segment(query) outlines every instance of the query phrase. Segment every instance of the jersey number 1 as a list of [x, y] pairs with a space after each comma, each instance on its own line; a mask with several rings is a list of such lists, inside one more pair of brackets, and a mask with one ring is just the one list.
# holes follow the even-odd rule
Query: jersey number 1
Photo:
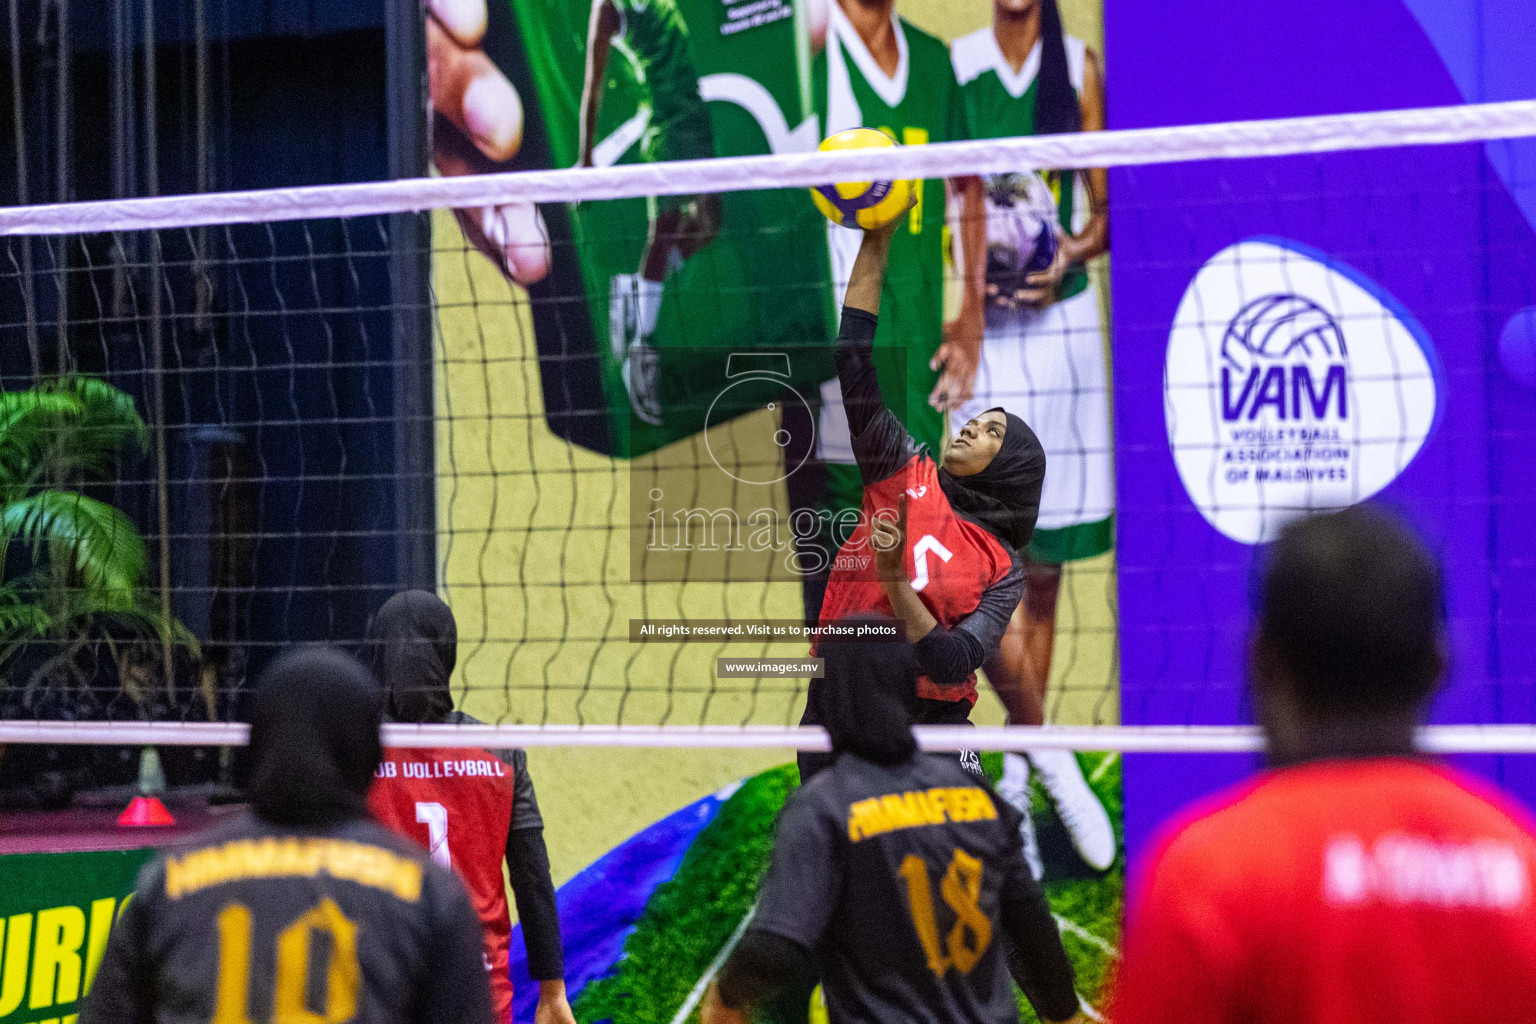
[[447, 810], [441, 803], [421, 801], [415, 803], [416, 822], [428, 825], [428, 850], [433, 861], [446, 868], [452, 868], [451, 857], [447, 834], [448, 830]]
[[907, 854], [898, 869], [905, 881], [914, 926], [931, 970], [941, 978], [952, 965], [963, 974], [969, 973], [979, 961], [989, 945], [992, 934], [992, 923], [979, 906], [983, 868], [982, 861], [956, 848], [940, 886], [940, 896], [956, 915], [956, 922], [941, 942], [927, 863], [915, 854]]

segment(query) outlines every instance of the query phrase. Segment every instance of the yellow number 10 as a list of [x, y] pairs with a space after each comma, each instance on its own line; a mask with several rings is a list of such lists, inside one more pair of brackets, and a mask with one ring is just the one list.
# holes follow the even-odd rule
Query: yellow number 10
[[[344, 1024], [356, 1015], [361, 981], [356, 942], [357, 928], [328, 897], [294, 921], [277, 936], [272, 1018], [293, 1024]], [[214, 1014], [210, 1024], [250, 1024], [250, 967], [254, 927], [251, 909], [233, 902], [217, 914], [219, 957]], [[324, 1014], [311, 1011], [307, 1005], [311, 935], [318, 931], [328, 933], [332, 947], [328, 970]]]
[[988, 948], [992, 934], [992, 923], [979, 906], [983, 868], [982, 861], [956, 848], [940, 886], [940, 895], [956, 915], [956, 921], [941, 944], [934, 906], [928, 867], [922, 857], [908, 853], [898, 869], [905, 880], [914, 925], [932, 971], [941, 978], [951, 965], [964, 974], [969, 973]]

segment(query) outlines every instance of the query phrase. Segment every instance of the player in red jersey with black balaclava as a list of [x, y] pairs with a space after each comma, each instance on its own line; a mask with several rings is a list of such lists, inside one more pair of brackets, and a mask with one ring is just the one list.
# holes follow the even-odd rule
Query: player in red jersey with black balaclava
[[[464, 748], [386, 748], [368, 797], [374, 817], [393, 831], [425, 845], [436, 862], [452, 868], [464, 881], [483, 925], [486, 967], [498, 1021], [511, 1024], [513, 989], [508, 975], [511, 923], [501, 863], [505, 862], [524, 935], [530, 976], [540, 987], [535, 1024], [575, 1024], [565, 992], [562, 945], [542, 821], [523, 751]], [[456, 661], [457, 629], [451, 610], [434, 593], [408, 590], [392, 597], [377, 613], [368, 631], [374, 672], [388, 693], [387, 714], [393, 722], [475, 724], [477, 720], [454, 709], [449, 680]]]
[[[892, 614], [903, 623], [919, 667], [915, 714], [918, 723], [965, 724], [976, 699], [975, 670], [994, 652], [1023, 591], [1024, 577], [1017, 551], [1027, 544], [1035, 526], [1045, 469], [1045, 453], [1031, 428], [1016, 415], [992, 408], [971, 419], [947, 445], [939, 464], [912, 439], [881, 396], [874, 360], [874, 340], [892, 228], [867, 232], [849, 278], [835, 358], [854, 451], [865, 489], [859, 524], [840, 546], [828, 583], [819, 619], [824, 626], [859, 613]], [[812, 680], [802, 724], [821, 724], [823, 696], [836, 679]], [[829, 754], [806, 752], [799, 757], [802, 780], [830, 764]], [[981, 772], [974, 753], [961, 758], [974, 772]]]

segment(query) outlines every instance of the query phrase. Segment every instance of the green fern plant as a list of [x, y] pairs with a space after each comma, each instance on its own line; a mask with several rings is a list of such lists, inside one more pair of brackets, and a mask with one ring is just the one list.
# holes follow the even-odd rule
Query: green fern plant
[[52, 641], [66, 645], [60, 657], [69, 658], [96, 622], [108, 621], [129, 635], [196, 648], [196, 641], [174, 617], [167, 614], [146, 584], [148, 559], [145, 542], [130, 519], [120, 509], [67, 486], [109, 477], [125, 454], [145, 451], [148, 431], [130, 396], [96, 378], [71, 377], [44, 383], [35, 389], [0, 394], [0, 552], [19, 542], [29, 550], [31, 567], [0, 583], [0, 665], [6, 664], [27, 642]]

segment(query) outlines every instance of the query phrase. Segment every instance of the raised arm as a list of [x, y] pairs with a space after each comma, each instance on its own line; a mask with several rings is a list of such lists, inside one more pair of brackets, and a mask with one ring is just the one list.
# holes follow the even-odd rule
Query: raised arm
[[878, 316], [881, 296], [891, 241], [897, 224], [904, 222], [899, 217], [890, 224], [880, 229], [866, 231], [850, 275], [844, 298], [844, 308], [861, 310], [873, 316]]
[[879, 387], [873, 356], [880, 301], [893, 226], [866, 233], [848, 281], [835, 357], [844, 407], [849, 421], [851, 444], [866, 486], [888, 478], [908, 462], [917, 450], [906, 430], [886, 406]]

